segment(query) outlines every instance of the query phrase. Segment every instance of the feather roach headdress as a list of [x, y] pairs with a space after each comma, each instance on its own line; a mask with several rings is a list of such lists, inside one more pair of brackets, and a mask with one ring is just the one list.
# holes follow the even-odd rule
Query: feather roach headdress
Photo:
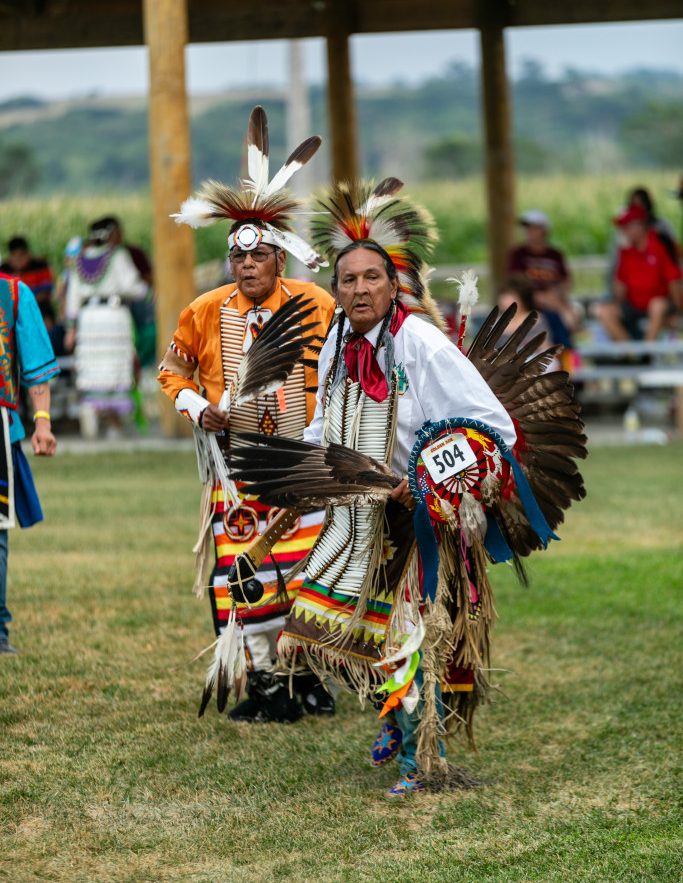
[[239, 190], [212, 180], [205, 181], [198, 192], [183, 203], [179, 213], [172, 215], [178, 224], [187, 224], [194, 228], [208, 226], [219, 220], [227, 220], [239, 226], [230, 233], [228, 239], [229, 248], [236, 246], [244, 250], [252, 250], [262, 242], [284, 249], [315, 271], [328, 264], [316, 251], [292, 231], [293, 216], [300, 208], [300, 202], [284, 189], [291, 177], [313, 157], [322, 142], [318, 135], [308, 138], [294, 150], [274, 177], [269, 182], [269, 143], [267, 117], [263, 108], [257, 105], [251, 113], [247, 134], [247, 178], [242, 180]]
[[403, 186], [403, 182], [394, 177], [388, 177], [375, 186], [368, 182], [338, 183], [319, 200], [318, 209], [312, 224], [312, 238], [315, 245], [332, 263], [343, 248], [354, 242], [365, 240], [373, 241], [387, 253], [397, 271], [399, 283], [399, 296], [410, 311], [426, 312], [435, 323], [442, 327], [443, 321], [429, 292], [427, 284], [427, 262], [437, 238], [435, 225], [427, 211], [396, 195]]

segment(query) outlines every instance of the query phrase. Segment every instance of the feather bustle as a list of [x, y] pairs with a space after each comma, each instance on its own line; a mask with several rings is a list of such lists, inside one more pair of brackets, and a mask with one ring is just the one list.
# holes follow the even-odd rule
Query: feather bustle
[[[526, 474], [542, 511], [552, 530], [559, 525], [572, 501], [585, 497], [583, 481], [575, 461], [587, 456], [587, 441], [572, 385], [566, 371], [546, 371], [559, 348], [554, 346], [539, 351], [545, 341], [542, 333], [525, 340], [536, 324], [536, 314], [532, 313], [509, 335], [507, 329], [517, 310], [514, 304], [501, 314], [496, 308], [486, 317], [470, 348], [468, 356], [516, 423], [518, 437], [515, 453]], [[516, 555], [525, 556], [542, 545], [531, 528], [515, 492], [500, 503], [500, 522], [510, 546]]]

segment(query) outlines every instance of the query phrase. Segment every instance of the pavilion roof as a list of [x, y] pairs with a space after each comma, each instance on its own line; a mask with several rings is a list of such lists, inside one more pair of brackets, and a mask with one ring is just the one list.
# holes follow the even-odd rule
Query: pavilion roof
[[[511, 27], [682, 18], [683, 10], [680, 0], [651, 0], [646, 4], [639, 0], [570, 0], [566, 2], [549, 2], [545, 0], [348, 0], [262, 0], [238, 3], [221, 0], [188, 0], [189, 42], [194, 43], [325, 36], [339, 26], [350, 34], [498, 27]], [[142, 0], [0, 0], [0, 50], [17, 50], [100, 47], [144, 44]]]

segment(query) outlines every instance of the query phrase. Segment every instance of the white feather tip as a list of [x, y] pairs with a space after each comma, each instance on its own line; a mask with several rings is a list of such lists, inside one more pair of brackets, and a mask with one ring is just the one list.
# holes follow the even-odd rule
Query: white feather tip
[[212, 216], [213, 208], [209, 203], [202, 199], [195, 197], [190, 197], [183, 202], [181, 206], [180, 212], [171, 215], [177, 224], [186, 224], [195, 229], [202, 227], [210, 226], [216, 219]]
[[451, 277], [446, 281], [457, 283], [459, 290], [459, 296], [458, 301], [461, 313], [468, 314], [476, 304], [479, 296], [478, 287], [478, 278], [473, 270], [468, 269], [459, 277]]

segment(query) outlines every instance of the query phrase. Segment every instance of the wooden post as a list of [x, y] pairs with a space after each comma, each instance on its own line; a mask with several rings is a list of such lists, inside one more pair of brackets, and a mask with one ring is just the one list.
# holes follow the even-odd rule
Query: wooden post
[[357, 153], [357, 128], [350, 54], [349, 37], [350, 33], [345, 4], [336, 2], [332, 7], [327, 38], [328, 90], [328, 112], [331, 146], [330, 152], [331, 164], [331, 174], [334, 181], [357, 179], [359, 172]]
[[512, 143], [510, 103], [506, 71], [504, 30], [502, 26], [487, 24], [480, 29], [482, 80], [482, 95], [485, 137], [485, 160], [488, 218], [489, 255], [493, 293], [505, 278], [507, 254], [514, 241], [515, 215], [515, 178], [514, 155]]
[[[161, 354], [165, 351], [176, 327], [179, 314], [196, 296], [194, 280], [194, 242], [191, 228], [176, 225], [169, 215], [179, 210], [180, 203], [191, 194], [190, 136], [185, 79], [185, 65], [184, 54], [188, 36], [187, 0], [143, 0], [145, 38], [149, 52], [149, 124], [151, 185], [153, 205], [153, 235], [155, 291], [157, 314], [158, 347]], [[160, 416], [163, 434], [170, 437], [186, 435], [185, 422], [178, 416], [163, 395], [164, 402]]]

